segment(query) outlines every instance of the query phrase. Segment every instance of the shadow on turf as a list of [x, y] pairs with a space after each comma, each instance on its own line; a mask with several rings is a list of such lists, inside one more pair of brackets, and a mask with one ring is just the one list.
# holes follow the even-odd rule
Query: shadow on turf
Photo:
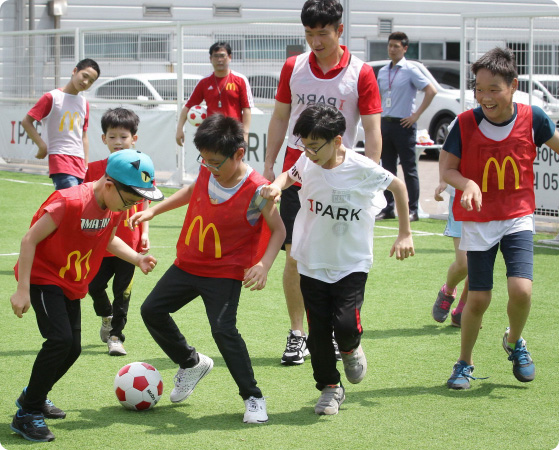
[[509, 394], [516, 395], [518, 390], [525, 391], [529, 386], [514, 384], [508, 384], [485, 382], [480, 381], [472, 385], [472, 388], [468, 390], [457, 390], [449, 389], [445, 384], [426, 387], [413, 386], [388, 388], [357, 392], [351, 392], [351, 400], [360, 403], [362, 406], [371, 407], [379, 404], [379, 400], [385, 397], [409, 397], [423, 395], [437, 395], [452, 398], [465, 398], [490, 397], [493, 399], [506, 399], [510, 397], [503, 391], [497, 393], [493, 392], [498, 389], [503, 390], [509, 390]]
[[455, 327], [435, 324], [429, 324], [419, 328], [400, 328], [384, 330], [364, 330], [362, 337], [366, 339], [387, 339], [395, 337], [414, 337], [430, 335], [453, 335], [460, 334], [460, 329]]
[[[69, 414], [65, 421], [50, 422], [59, 429], [72, 430], [102, 429], [110, 426], [115, 423], [136, 426], [144, 426], [147, 434], [158, 435], [181, 435], [203, 430], [217, 430], [221, 431], [247, 429], [254, 427], [277, 425], [290, 425], [302, 426], [311, 425], [319, 421], [322, 417], [315, 414], [313, 407], [306, 405], [299, 410], [270, 414], [270, 421], [264, 425], [254, 425], [242, 423], [244, 409], [241, 401], [235, 413], [225, 413], [209, 414], [202, 417], [191, 418], [189, 413], [190, 409], [199, 414], [201, 409], [205, 407], [203, 402], [198, 399], [195, 406], [187, 403], [177, 404], [169, 404], [167, 399], [163, 405], [159, 404], [154, 409], [141, 412], [129, 411], [119, 406], [104, 407], [99, 409], [86, 409], [66, 410]], [[216, 412], [220, 407], [215, 407]]]

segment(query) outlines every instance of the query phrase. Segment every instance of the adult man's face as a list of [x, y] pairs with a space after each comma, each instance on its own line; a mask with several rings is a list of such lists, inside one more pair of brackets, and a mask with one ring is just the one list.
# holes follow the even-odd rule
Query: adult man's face
[[214, 50], [210, 57], [210, 60], [215, 72], [218, 74], [227, 74], [231, 60], [231, 56], [227, 52], [226, 48], [220, 48], [215, 50]]
[[305, 37], [308, 44], [318, 60], [322, 61], [326, 60], [334, 54], [337, 54], [339, 47], [339, 39], [343, 31], [343, 24], [340, 24], [337, 28], [333, 25], [319, 26], [312, 28], [308, 26], [305, 26]]
[[390, 58], [394, 64], [401, 60], [404, 56], [408, 48], [407, 45], [405, 48], [402, 44], [402, 41], [398, 40], [389, 40], [388, 47], [388, 52], [389, 60]]

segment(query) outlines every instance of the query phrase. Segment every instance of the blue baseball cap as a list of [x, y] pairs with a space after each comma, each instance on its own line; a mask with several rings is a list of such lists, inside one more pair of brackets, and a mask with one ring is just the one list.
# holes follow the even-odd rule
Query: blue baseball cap
[[155, 177], [153, 163], [150, 157], [146, 154], [136, 150], [127, 149], [114, 152], [109, 156], [106, 171], [108, 176], [124, 185], [129, 187], [142, 197], [152, 201], [159, 201], [163, 200], [164, 196], [160, 190], [154, 184]]

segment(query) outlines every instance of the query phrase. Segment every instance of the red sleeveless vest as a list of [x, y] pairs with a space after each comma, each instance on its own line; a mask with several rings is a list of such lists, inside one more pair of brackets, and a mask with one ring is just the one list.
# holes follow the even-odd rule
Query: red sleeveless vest
[[498, 142], [485, 137], [479, 129], [472, 110], [466, 111], [458, 116], [462, 143], [462, 155], [459, 170], [463, 176], [476, 182], [482, 191], [482, 204], [481, 211], [467, 211], [459, 204], [463, 192], [457, 189], [453, 206], [453, 213], [456, 220], [463, 221], [485, 222], [497, 220], [503, 220], [525, 216], [534, 212], [535, 206], [533, 162], [536, 156], [536, 147], [533, 139], [532, 110], [530, 106], [517, 103], [517, 116], [512, 131], [506, 139]]
[[[49, 204], [60, 197], [64, 198], [66, 203], [64, 215], [57, 229], [37, 245], [30, 278], [31, 284], [42, 285], [56, 285], [61, 287], [65, 296], [72, 300], [84, 298], [87, 293], [89, 283], [97, 273], [113, 230], [120, 220], [121, 214], [112, 212], [102, 217], [82, 217], [86, 205], [82, 196], [85, 189], [92, 189], [91, 182], [77, 186], [54, 192], [42, 205], [32, 218], [31, 226], [45, 214], [44, 208]], [[84, 220], [94, 229], [98, 228], [97, 231], [84, 232], [81, 227]], [[14, 268], [16, 279], [18, 279], [18, 262]], [[94, 195], [90, 201], [95, 201]]]
[[202, 166], [194, 189], [180, 236], [177, 245], [177, 257], [174, 265], [185, 271], [197, 276], [243, 280], [244, 271], [260, 261], [266, 249], [271, 234], [262, 215], [253, 227], [246, 218], [247, 209], [258, 186], [269, 182], [254, 170], [239, 190], [226, 202], [219, 204], [211, 204], [208, 192], [209, 170]]

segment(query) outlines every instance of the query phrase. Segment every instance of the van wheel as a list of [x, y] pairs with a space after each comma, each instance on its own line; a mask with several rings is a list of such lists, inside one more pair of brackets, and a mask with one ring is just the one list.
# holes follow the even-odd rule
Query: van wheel
[[445, 117], [440, 118], [433, 129], [433, 133], [432, 138], [436, 145], [443, 145], [449, 133], [448, 128], [450, 124], [454, 118], [447, 116], [443, 116]]

